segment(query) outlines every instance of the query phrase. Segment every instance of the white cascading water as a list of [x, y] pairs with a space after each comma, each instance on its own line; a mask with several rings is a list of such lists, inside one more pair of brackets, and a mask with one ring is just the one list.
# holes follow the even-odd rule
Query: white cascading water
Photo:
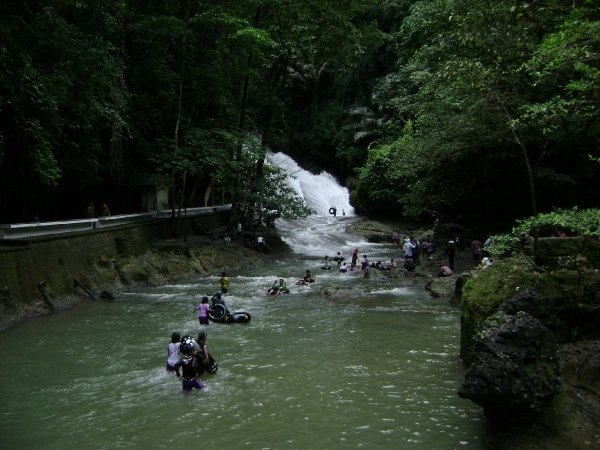
[[347, 188], [341, 186], [335, 178], [330, 174], [326, 172], [322, 172], [317, 176], [303, 169], [290, 157], [282, 153], [270, 153], [267, 157], [267, 162], [273, 166], [280, 167], [284, 169], [297, 179], [288, 179], [289, 186], [295, 189], [299, 196], [303, 198], [309, 207], [316, 211], [318, 216], [330, 216], [329, 211], [332, 207], [337, 209], [337, 214], [341, 216], [345, 212], [345, 216], [355, 216], [354, 208], [349, 204], [349, 192]]
[[[267, 157], [267, 162], [272, 165], [283, 168], [296, 178], [288, 178], [287, 182], [305, 201], [308, 206], [318, 213], [304, 220], [287, 221], [280, 219], [276, 221], [276, 226], [281, 236], [294, 252], [321, 258], [325, 254], [333, 256], [339, 251], [348, 259], [353, 249], [361, 244], [364, 248], [366, 239], [346, 233], [347, 228], [358, 220], [353, 207], [349, 204], [349, 193], [348, 189], [340, 185], [332, 175], [326, 172], [315, 175], [303, 169], [290, 157], [282, 153], [270, 153]], [[337, 209], [337, 215], [333, 216], [329, 211], [332, 207]]]

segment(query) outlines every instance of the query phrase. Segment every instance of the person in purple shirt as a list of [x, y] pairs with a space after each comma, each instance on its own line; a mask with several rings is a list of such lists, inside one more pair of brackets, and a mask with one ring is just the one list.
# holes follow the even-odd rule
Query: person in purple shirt
[[186, 355], [180, 362], [175, 365], [176, 376], [182, 380], [182, 390], [184, 394], [188, 394], [193, 389], [202, 389], [206, 386], [199, 379], [200, 374], [199, 369], [198, 352], [191, 338], [187, 338], [182, 341], [181, 345], [181, 349]]
[[200, 324], [203, 325], [209, 325], [208, 314], [208, 312], [213, 312], [213, 310], [209, 307], [208, 303], [208, 299], [209, 300], [207, 296], [203, 296], [202, 299], [201, 304], [200, 304], [194, 308], [193, 312], [198, 311], [199, 311], [199, 314], [198, 319]]

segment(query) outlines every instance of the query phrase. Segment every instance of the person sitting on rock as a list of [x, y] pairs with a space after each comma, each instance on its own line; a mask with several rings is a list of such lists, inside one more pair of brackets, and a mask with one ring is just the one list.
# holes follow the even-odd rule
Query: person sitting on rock
[[445, 277], [453, 275], [453, 271], [447, 265], [441, 264], [439, 266], [439, 270], [438, 277]]
[[257, 249], [262, 252], [266, 254], [268, 254], [269, 248], [265, 238], [261, 236], [260, 236], [256, 238], [257, 245]]

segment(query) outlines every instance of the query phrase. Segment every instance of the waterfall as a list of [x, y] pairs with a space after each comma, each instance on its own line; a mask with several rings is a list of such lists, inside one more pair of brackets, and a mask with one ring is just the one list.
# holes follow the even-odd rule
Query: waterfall
[[[348, 261], [353, 249], [360, 243], [363, 249], [366, 241], [363, 237], [351, 235], [347, 231], [348, 226], [354, 223], [359, 219], [349, 201], [349, 194], [348, 189], [342, 187], [332, 175], [326, 172], [315, 175], [303, 169], [290, 157], [282, 153], [268, 153], [267, 162], [272, 165], [285, 169], [296, 179], [288, 178], [287, 182], [305, 201], [308, 206], [318, 213], [304, 220], [289, 221], [281, 219], [276, 220], [276, 226], [282, 239], [290, 246], [295, 253], [312, 256], [318, 255], [319, 260], [327, 254], [334, 256], [337, 251], [343, 252]], [[333, 207], [337, 208], [337, 216], [329, 215], [329, 209]]]
[[271, 165], [285, 169], [297, 179], [288, 178], [287, 184], [294, 189], [305, 201], [308, 206], [317, 212], [317, 216], [330, 216], [329, 211], [330, 207], [336, 207], [338, 216], [342, 215], [343, 210], [346, 216], [355, 216], [354, 208], [349, 204], [349, 193], [348, 189], [340, 185], [336, 179], [329, 173], [323, 171], [320, 175], [315, 175], [303, 169], [290, 157], [282, 153], [269, 153], [267, 157], [267, 162]]

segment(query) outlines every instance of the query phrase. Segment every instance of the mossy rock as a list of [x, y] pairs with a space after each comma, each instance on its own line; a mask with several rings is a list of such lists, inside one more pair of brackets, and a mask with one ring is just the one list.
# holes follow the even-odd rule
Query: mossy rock
[[549, 295], [548, 280], [543, 274], [535, 272], [532, 264], [525, 258], [510, 258], [494, 262], [493, 266], [482, 272], [476, 277], [469, 279], [464, 285], [461, 298], [461, 357], [466, 364], [470, 365], [470, 350], [473, 344], [473, 337], [485, 320], [497, 313], [501, 305], [521, 291], [535, 286], [542, 295]]
[[533, 288], [541, 295], [549, 299], [554, 308], [552, 317], [546, 324], [551, 330], [559, 342], [567, 342], [584, 337], [596, 338], [600, 334], [600, 277], [594, 271], [552, 270], [541, 268], [535, 268], [529, 259], [523, 257], [498, 260], [488, 269], [466, 282], [463, 288], [461, 300], [461, 356], [468, 366], [470, 362], [470, 350], [473, 344], [473, 337], [485, 320], [497, 313], [502, 305], [520, 292]]

